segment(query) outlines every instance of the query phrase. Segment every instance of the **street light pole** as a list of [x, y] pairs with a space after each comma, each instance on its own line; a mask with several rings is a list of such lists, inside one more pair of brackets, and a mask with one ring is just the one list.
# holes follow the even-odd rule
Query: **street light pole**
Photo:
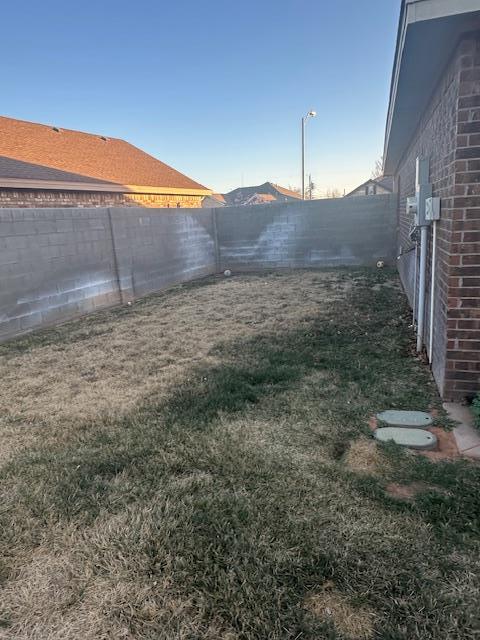
[[302, 116], [302, 173], [302, 200], [305, 200], [305, 128], [306, 118]]
[[301, 125], [302, 133], [301, 137], [302, 141], [302, 196], [302, 200], [305, 200], [305, 126], [308, 118], [316, 116], [316, 112], [312, 110], [302, 117]]

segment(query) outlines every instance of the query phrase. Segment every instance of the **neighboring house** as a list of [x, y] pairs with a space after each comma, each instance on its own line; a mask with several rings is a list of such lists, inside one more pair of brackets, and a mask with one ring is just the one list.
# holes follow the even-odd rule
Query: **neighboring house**
[[127, 142], [119, 139], [23, 121], [0, 116], [0, 208], [11, 207], [93, 207], [122, 206], [165, 207], [201, 207], [202, 199], [211, 194], [210, 190]]
[[217, 193], [213, 193], [203, 199], [202, 204], [202, 208], [215, 208], [222, 207], [226, 205], [225, 197], [221, 194]]
[[255, 193], [249, 197], [243, 204], [244, 206], [264, 204], [269, 204], [277, 201], [277, 199], [274, 195], [270, 194]]
[[345, 197], [364, 196], [374, 195], [389, 194], [393, 192], [393, 177], [388, 176], [368, 180], [346, 195]]
[[[471, 398], [480, 388], [480, 47], [480, 0], [403, 0], [402, 5], [392, 80], [386, 132], [384, 172], [395, 177], [395, 190], [399, 195], [399, 269], [402, 281], [413, 307], [417, 308], [418, 257], [411, 235], [414, 217], [407, 207], [407, 197], [414, 196], [416, 188], [416, 158], [420, 157], [428, 161], [427, 171], [434, 195], [441, 198], [441, 218], [437, 225], [434, 297], [433, 347], [429, 356], [434, 376], [444, 399], [458, 401]], [[424, 344], [430, 345], [430, 277], [432, 266], [432, 227], [428, 229], [427, 284]]]
[[[267, 182], [259, 186], [241, 187], [233, 190], [228, 193], [224, 194], [227, 206], [232, 206], [250, 204], [262, 204], [266, 202], [290, 202], [300, 200], [302, 196], [298, 193], [270, 182]], [[261, 196], [265, 196], [263, 202]]]

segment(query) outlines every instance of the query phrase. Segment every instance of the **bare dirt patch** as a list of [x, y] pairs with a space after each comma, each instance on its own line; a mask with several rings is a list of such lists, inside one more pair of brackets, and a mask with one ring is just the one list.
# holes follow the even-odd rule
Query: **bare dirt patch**
[[428, 451], [418, 451], [417, 454], [422, 455], [434, 462], [457, 459], [461, 457], [456, 444], [454, 435], [452, 431], [447, 431], [440, 427], [432, 427], [427, 429], [437, 437], [438, 444], [436, 450]]
[[386, 492], [391, 496], [397, 499], [409, 501], [413, 500], [418, 493], [426, 491], [429, 487], [424, 483], [417, 483], [419, 482], [406, 485], [397, 483], [389, 483], [386, 487]]

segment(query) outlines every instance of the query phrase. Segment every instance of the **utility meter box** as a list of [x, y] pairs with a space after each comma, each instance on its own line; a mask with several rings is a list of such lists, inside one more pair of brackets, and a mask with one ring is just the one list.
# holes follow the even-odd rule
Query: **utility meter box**
[[425, 219], [428, 221], [438, 221], [440, 218], [441, 202], [440, 198], [436, 197], [431, 197], [426, 199], [425, 206]]
[[416, 226], [428, 226], [430, 223], [426, 216], [426, 203], [428, 199], [432, 197], [432, 188], [431, 184], [420, 184], [417, 188], [416, 194], [417, 198], [417, 210], [415, 218], [415, 222]]

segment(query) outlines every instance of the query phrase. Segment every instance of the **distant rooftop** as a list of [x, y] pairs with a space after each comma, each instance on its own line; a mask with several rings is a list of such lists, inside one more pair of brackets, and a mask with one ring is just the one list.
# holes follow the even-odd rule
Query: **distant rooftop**
[[254, 186], [240, 187], [224, 194], [227, 204], [231, 206], [238, 204], [243, 204], [255, 194], [259, 194], [270, 195], [276, 200], [280, 202], [290, 201], [296, 199], [301, 199], [301, 195], [299, 193], [271, 182], [268, 181], [260, 185]]

